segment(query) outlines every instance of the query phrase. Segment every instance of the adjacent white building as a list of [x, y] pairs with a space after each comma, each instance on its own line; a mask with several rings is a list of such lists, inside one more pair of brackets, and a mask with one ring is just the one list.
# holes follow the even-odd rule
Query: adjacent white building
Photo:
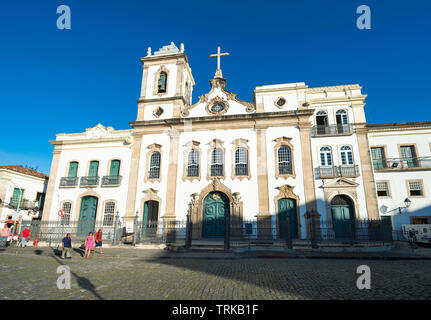
[[[130, 122], [131, 130], [118, 130], [98, 124], [82, 133], [58, 134], [51, 143], [55, 146], [43, 220], [59, 220], [58, 211], [64, 209], [67, 221], [101, 221], [110, 226], [115, 213], [127, 222], [133, 221], [136, 213], [141, 221], [184, 219], [189, 209], [197, 232], [193, 233], [194, 238], [223, 238], [224, 218], [228, 213], [235, 223], [258, 223], [269, 220], [282, 235], [287, 215], [292, 220], [292, 235], [299, 238], [309, 237], [310, 213], [317, 212], [322, 220], [332, 221], [340, 219], [379, 219], [384, 204], [390, 209], [398, 204], [398, 198], [405, 199], [406, 193], [394, 179], [417, 180], [422, 171], [412, 170], [374, 170], [369, 147], [388, 145], [386, 159], [395, 158], [392, 143], [417, 145], [416, 155], [429, 156], [431, 139], [429, 125], [404, 137], [406, 131], [386, 130], [389, 126], [367, 126], [364, 108], [366, 96], [358, 84], [310, 88], [304, 82], [256, 87], [254, 91], [254, 102], [243, 101], [227, 89], [227, 81], [223, 77], [219, 62], [214, 78], [210, 80], [210, 91], [199, 97], [198, 102], [192, 104], [192, 94], [195, 83], [183, 44], [179, 49], [172, 43], [152, 54], [150, 47], [146, 57], [142, 58], [143, 74], [136, 121]], [[427, 198], [410, 194], [412, 205], [409, 210], [423, 209], [422, 216], [431, 216], [427, 209]], [[377, 196], [376, 181], [390, 181], [391, 198], [385, 199]], [[422, 175], [421, 185], [426, 196], [429, 181]]]
[[0, 223], [2, 224], [7, 221], [16, 221], [38, 219], [42, 218], [42, 213], [48, 181], [48, 176], [35, 170], [19, 165], [11, 165], [7, 166], [0, 166], [0, 197], [1, 201], [0, 208]]

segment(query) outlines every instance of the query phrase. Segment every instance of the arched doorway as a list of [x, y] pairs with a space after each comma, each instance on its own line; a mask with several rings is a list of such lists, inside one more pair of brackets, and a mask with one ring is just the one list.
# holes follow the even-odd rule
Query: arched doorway
[[144, 205], [142, 221], [142, 237], [151, 236], [149, 235], [154, 235], [157, 229], [158, 220], [159, 216], [159, 202], [154, 200], [150, 200], [145, 202], [144, 201]]
[[224, 232], [225, 216], [230, 213], [229, 199], [224, 193], [220, 192], [211, 192], [204, 198], [203, 205], [203, 212], [202, 235], [203, 238], [224, 238]]
[[278, 221], [279, 235], [281, 239], [286, 239], [286, 231], [287, 217], [289, 217], [290, 229], [291, 239], [298, 239], [298, 230], [297, 211], [297, 207], [296, 200], [292, 198], [282, 198], [278, 200]]
[[97, 211], [98, 202], [98, 198], [93, 196], [86, 196], [81, 198], [78, 229], [77, 231], [78, 235], [83, 236], [87, 235], [90, 232], [94, 232], [95, 223]]
[[353, 202], [351, 198], [345, 195], [336, 195], [331, 201], [331, 213], [332, 221], [335, 237], [337, 239], [349, 239], [354, 238], [355, 232], [355, 215], [354, 206]]

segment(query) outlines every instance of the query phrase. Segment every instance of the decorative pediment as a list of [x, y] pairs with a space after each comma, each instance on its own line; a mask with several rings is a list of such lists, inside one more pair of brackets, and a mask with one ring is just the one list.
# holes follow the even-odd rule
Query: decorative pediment
[[143, 191], [143, 194], [144, 192], [146, 196], [151, 198], [152, 197], [157, 197], [158, 190], [152, 189], [154, 188], [150, 188], [148, 189]]
[[326, 188], [355, 188], [359, 186], [359, 184], [351, 180], [344, 178], [336, 178], [326, 183], [321, 187]]
[[99, 138], [106, 137], [110, 135], [110, 131], [114, 131], [114, 128], [112, 127], [106, 127], [99, 123], [95, 127], [86, 129], [86, 133], [87, 137], [92, 138]]
[[[184, 106], [181, 110], [181, 117], [188, 117], [190, 114], [190, 110], [200, 105], [206, 104], [205, 107], [209, 114], [219, 115], [218, 113], [210, 112], [208, 110], [214, 103], [213, 99], [222, 99], [226, 105], [226, 110], [228, 106], [229, 101], [234, 101], [239, 104], [243, 105], [246, 109], [246, 112], [251, 113], [255, 112], [256, 108], [255, 104], [251, 102], [243, 101], [238, 99], [237, 94], [225, 90], [226, 80], [221, 78], [215, 78], [210, 81], [211, 85], [211, 90], [207, 93], [203, 95], [199, 96], [199, 101], [192, 105], [188, 106]], [[216, 89], [219, 90], [224, 94], [226, 98], [219, 96], [217, 96], [211, 99], [210, 98]], [[226, 111], [221, 113], [220, 114], [224, 114]]]
[[297, 198], [298, 196], [293, 192], [294, 186], [291, 186], [287, 184], [279, 187], [275, 187], [280, 191], [279, 197], [282, 198]]

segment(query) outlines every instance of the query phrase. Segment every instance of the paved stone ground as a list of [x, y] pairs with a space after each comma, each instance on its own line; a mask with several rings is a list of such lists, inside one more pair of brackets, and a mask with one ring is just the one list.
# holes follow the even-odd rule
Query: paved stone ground
[[[162, 258], [147, 251], [130, 254], [116, 255], [107, 248], [104, 255], [96, 255], [88, 259], [83, 259], [75, 252], [72, 260], [63, 260], [56, 256], [49, 250], [38, 251], [28, 248], [19, 250], [11, 248], [0, 252], [0, 299], [184, 299], [188, 300], [199, 299], [390, 299], [431, 299], [431, 260], [399, 260], [395, 261], [379, 260], [293, 259], [259, 259], [253, 258], [227, 259], [196, 259]], [[59, 274], [55, 273], [60, 264], [67, 264], [72, 272], [72, 284], [70, 290], [58, 290], [56, 284]], [[359, 290], [356, 286], [357, 275], [356, 268], [363, 263], [371, 268], [371, 290]]]

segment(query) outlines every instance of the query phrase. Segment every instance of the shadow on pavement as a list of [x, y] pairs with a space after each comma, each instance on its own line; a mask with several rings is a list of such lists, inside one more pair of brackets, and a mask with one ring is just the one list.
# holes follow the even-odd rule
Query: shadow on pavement
[[[100, 300], [104, 300], [102, 296], [98, 294], [98, 293], [95, 287], [90, 280], [84, 277], [81, 277], [71, 270], [70, 271], [72, 275], [76, 279], [78, 284], [81, 288], [91, 292], [96, 298]], [[57, 256], [61, 255], [61, 251], [59, 250], [53, 249], [53, 255], [51, 255], [56, 261], [58, 263], [61, 265], [65, 265]]]

